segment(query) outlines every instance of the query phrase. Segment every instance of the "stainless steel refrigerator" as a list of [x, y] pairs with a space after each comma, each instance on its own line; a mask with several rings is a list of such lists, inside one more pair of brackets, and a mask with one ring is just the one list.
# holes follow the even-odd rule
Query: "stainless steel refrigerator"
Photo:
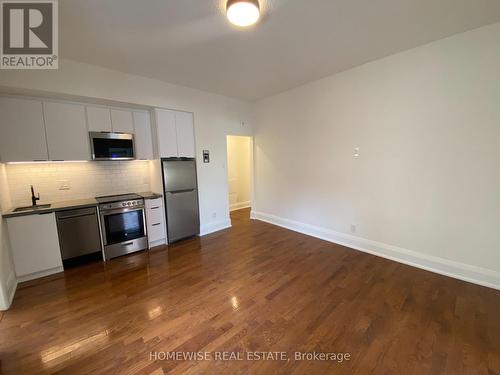
[[194, 236], [200, 233], [199, 209], [196, 167], [196, 160], [191, 158], [166, 158], [162, 160], [162, 168], [164, 195], [165, 199], [168, 243], [172, 243], [188, 237]]

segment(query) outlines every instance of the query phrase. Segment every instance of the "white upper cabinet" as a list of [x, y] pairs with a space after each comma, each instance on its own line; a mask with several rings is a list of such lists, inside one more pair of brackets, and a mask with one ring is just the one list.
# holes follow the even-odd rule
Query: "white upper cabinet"
[[48, 160], [48, 154], [44, 124], [42, 102], [37, 100], [14, 98], [0, 97], [0, 158], [2, 162], [23, 161]]
[[184, 112], [176, 112], [176, 128], [178, 151], [178, 157], [184, 157], [195, 158], [195, 146], [194, 125], [193, 114]]
[[178, 157], [177, 138], [175, 120], [175, 112], [168, 110], [155, 110], [156, 115], [157, 133], [158, 147], [159, 157]]
[[193, 113], [156, 109], [156, 119], [159, 157], [188, 157], [192, 158], [196, 156], [195, 146]]
[[79, 104], [52, 102], [44, 102], [44, 107], [45, 125], [47, 137], [47, 142], [50, 160], [90, 160], [89, 138], [87, 130], [84, 106]]
[[111, 121], [113, 132], [134, 133], [134, 125], [133, 120], [132, 111], [123, 109], [111, 109]]
[[[60, 161], [65, 160], [90, 160], [90, 148], [89, 131], [102, 132], [119, 132], [135, 134], [136, 158], [150, 160], [155, 157], [153, 144], [150, 112], [124, 108], [113, 108], [104, 105], [80, 103], [46, 99], [39, 100], [30, 98], [0, 96], [0, 162]], [[164, 111], [169, 114], [160, 116], [166, 125], [161, 128], [161, 133], [167, 141], [162, 143], [165, 156], [177, 156], [177, 133], [175, 125], [175, 111]]]
[[151, 160], [154, 158], [153, 153], [152, 132], [151, 129], [151, 123], [150, 114], [147, 112], [133, 112], [134, 127], [135, 141], [135, 155], [137, 159], [146, 160]]
[[86, 106], [87, 120], [88, 131], [101, 132], [99, 131], [112, 132], [111, 116], [111, 112], [109, 107]]

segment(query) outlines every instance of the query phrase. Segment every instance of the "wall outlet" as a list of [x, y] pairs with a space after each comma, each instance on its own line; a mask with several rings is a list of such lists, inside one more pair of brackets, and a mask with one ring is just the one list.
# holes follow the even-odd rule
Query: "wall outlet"
[[359, 157], [360, 155], [360, 151], [359, 147], [355, 147], [354, 150], [353, 156], [355, 157]]
[[71, 188], [70, 184], [68, 180], [58, 180], [57, 183], [59, 187], [59, 190], [70, 190]]
[[217, 216], [217, 213], [215, 212], [213, 214], [212, 212], [212, 217], [214, 220]]
[[352, 224], [351, 223], [350, 228], [351, 233], [356, 233], [356, 225]]

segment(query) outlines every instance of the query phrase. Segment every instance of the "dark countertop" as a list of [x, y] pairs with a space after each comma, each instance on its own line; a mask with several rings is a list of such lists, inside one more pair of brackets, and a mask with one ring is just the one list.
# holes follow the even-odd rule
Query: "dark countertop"
[[[2, 217], [6, 218], [24, 216], [43, 213], [47, 213], [61, 211], [71, 209], [89, 207], [93, 207], [98, 205], [97, 201], [93, 198], [87, 198], [89, 199], [84, 199], [65, 201], [51, 203], [51, 206], [47, 208], [36, 209], [32, 209], [18, 212], [14, 212], [15, 207], [8, 210], [2, 214]], [[40, 203], [41, 206], [44, 203]]]
[[155, 199], [163, 197], [163, 195], [158, 193], [150, 192], [143, 192], [139, 193], [136, 193], [141, 196], [145, 199]]
[[[72, 209], [97, 206], [98, 202], [93, 198], [86, 199], [82, 199], [65, 201], [51, 203], [51, 206], [48, 208], [32, 209], [18, 212], [14, 212], [15, 207], [8, 210], [2, 214], [2, 217], [7, 218], [15, 217], [54, 212]], [[145, 199], [155, 199], [163, 197], [161, 194], [150, 192], [143, 192], [139, 193], [136, 193]], [[38, 204], [42, 205], [43, 203]]]

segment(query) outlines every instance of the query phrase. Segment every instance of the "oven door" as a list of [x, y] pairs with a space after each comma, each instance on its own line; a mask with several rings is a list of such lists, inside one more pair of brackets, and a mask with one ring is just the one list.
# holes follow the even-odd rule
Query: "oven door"
[[144, 237], [146, 236], [144, 208], [135, 209], [131, 208], [129, 209], [120, 209], [101, 212], [101, 217], [104, 245], [107, 246], [125, 242]]

